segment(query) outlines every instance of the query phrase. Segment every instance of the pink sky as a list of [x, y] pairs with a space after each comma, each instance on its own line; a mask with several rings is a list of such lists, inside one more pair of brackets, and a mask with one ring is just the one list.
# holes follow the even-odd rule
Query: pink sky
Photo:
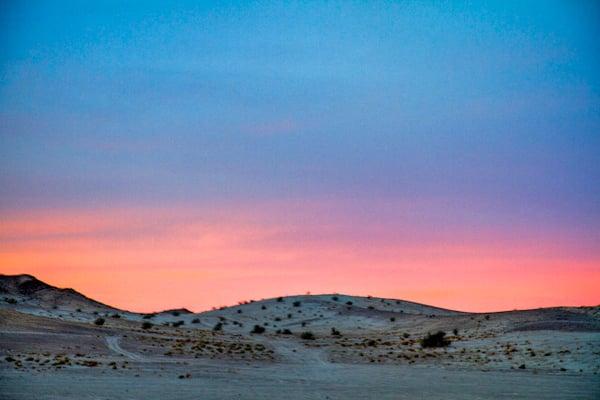
[[341, 293], [398, 298], [467, 311], [488, 311], [562, 305], [594, 305], [600, 303], [600, 255], [580, 246], [569, 232], [512, 226], [510, 231], [496, 231], [479, 224], [476, 218], [460, 217], [460, 225], [439, 214], [420, 212], [431, 205], [384, 203], [368, 206], [358, 201], [342, 204], [330, 199], [248, 204], [244, 206], [225, 204], [219, 206], [179, 205], [174, 208], [146, 207], [134, 208], [42, 210], [6, 214], [0, 226], [0, 272], [7, 274], [28, 273], [58, 287], [72, 287], [97, 300], [122, 308], [138, 311], [150, 311], [178, 307], [200, 311], [245, 300], [304, 293]]

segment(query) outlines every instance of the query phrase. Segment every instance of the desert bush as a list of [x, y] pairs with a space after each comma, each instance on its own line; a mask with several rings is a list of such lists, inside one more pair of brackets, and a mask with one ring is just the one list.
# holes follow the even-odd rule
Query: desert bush
[[191, 322], [192, 324], [196, 324], [200, 323], [200, 319], [198, 318], [194, 318]]
[[332, 327], [331, 330], [331, 335], [334, 336], [341, 336], [341, 334], [339, 330], [338, 330], [334, 327]]
[[144, 321], [141, 326], [143, 330], [144, 329], [146, 330], [152, 328], [153, 324], [151, 322], [145, 321]]
[[238, 314], [241, 314], [242, 312], [241, 308], [240, 310], [239, 308], [237, 311]]
[[173, 311], [170, 313], [174, 316], [179, 316], [180, 314], [180, 312], [178, 311]]
[[309, 331], [305, 331], [307, 332], [303, 332], [300, 337], [304, 340], [315, 340], [315, 337], [313, 333]]
[[338, 296], [333, 296], [332, 299], [334, 301], [338, 301], [339, 300]]
[[433, 334], [429, 333], [421, 340], [421, 346], [425, 348], [429, 348], [442, 347], [448, 346], [451, 342], [445, 338], [446, 333], [442, 331], [438, 331], [438, 332]]
[[374, 306], [368, 306], [369, 311], [370, 310], [374, 310]]
[[458, 334], [458, 330], [456, 328], [452, 330], [454, 331], [453, 332], [454, 336], [457, 336]]
[[175, 322], [171, 325], [174, 327], [178, 327], [184, 325], [185, 322], [181, 320], [176, 322]]
[[301, 302], [299, 301], [294, 301], [293, 303], [293, 307], [299, 307], [301, 306]]
[[100, 317], [101, 318], [97, 318], [94, 322], [95, 325], [101, 326], [105, 323], [105, 319]]
[[17, 303], [16, 299], [12, 298], [5, 298], [5, 301], [9, 304], [15, 304]]
[[346, 303], [347, 305], [351, 305], [354, 303], [351, 301], [347, 301]]
[[403, 332], [403, 337], [405, 338], [409, 338], [410, 336], [410, 334], [405, 332], [404, 334]]
[[262, 310], [266, 310], [266, 306], [264, 305], [262, 305], [261, 308]]
[[283, 297], [278, 297], [277, 300], [277, 302], [283, 302]]
[[224, 325], [220, 322], [219, 322], [215, 324], [213, 328], [213, 331], [221, 331], [223, 326]]
[[259, 325], [254, 325], [253, 329], [252, 329], [251, 333], [257, 334], [261, 334], [265, 332], [265, 328]]
[[116, 319], [120, 319], [121, 318], [120, 314], [116, 313], [111, 316], [111, 317]]
[[305, 327], [307, 323], [304, 321], [301, 323], [302, 328], [303, 327]]
[[397, 319], [394, 317], [390, 317], [390, 321], [393, 322]]
[[156, 314], [155, 313], [151, 313], [149, 314], [145, 314], [143, 317], [143, 319], [150, 319], [156, 316]]
[[284, 329], [282, 332], [282, 334], [289, 335], [293, 334], [292, 333], [290, 329]]

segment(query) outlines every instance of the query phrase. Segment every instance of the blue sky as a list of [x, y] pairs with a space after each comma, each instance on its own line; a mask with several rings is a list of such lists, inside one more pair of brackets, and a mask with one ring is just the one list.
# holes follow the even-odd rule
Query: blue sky
[[[597, 252], [600, 228], [600, 6], [594, 1], [402, 2], [94, 2], [7, 1], [0, 8], [0, 211], [5, 214], [51, 209], [105, 209], [136, 206], [171, 207], [175, 204], [259, 204], [262, 209], [275, 202], [333, 201], [353, 213], [357, 201], [374, 222], [397, 217], [369, 204], [417, 204], [420, 218], [457, 229], [487, 229], [509, 235], [512, 231], [527, 232], [532, 241], [542, 232], [563, 232], [568, 241], [577, 244], [572, 256]], [[548, 248], [565, 238], [539, 236]]]

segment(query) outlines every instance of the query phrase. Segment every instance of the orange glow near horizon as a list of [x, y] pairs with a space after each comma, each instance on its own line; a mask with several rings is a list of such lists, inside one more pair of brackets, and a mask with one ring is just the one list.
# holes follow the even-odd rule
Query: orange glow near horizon
[[364, 219], [374, 217], [357, 212], [335, 214], [333, 204], [304, 202], [242, 207], [219, 207], [135, 208], [84, 210], [51, 210], [5, 215], [0, 228], [0, 274], [28, 273], [58, 287], [71, 287], [94, 299], [120, 308], [144, 312], [180, 307], [200, 311], [245, 300], [306, 293], [340, 293], [397, 298], [466, 311], [494, 311], [564, 305], [595, 305], [599, 304], [600, 258], [594, 254], [574, 257], [567, 247], [561, 250], [554, 235], [510, 238], [512, 233], [478, 231], [473, 235], [466, 229], [440, 225], [434, 229], [425, 222], [406, 219], [406, 228], [383, 223], [366, 226]]

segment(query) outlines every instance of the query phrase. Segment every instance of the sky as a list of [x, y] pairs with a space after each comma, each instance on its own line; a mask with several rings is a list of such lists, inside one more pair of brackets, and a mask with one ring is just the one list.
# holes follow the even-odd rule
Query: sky
[[409, 2], [307, 2], [106, 2], [3, 1], [0, 5], [0, 274], [28, 273], [59, 287], [71, 287], [113, 306], [144, 312], [177, 307], [199, 311], [246, 300], [305, 293], [342, 293], [398, 298], [467, 311], [490, 311], [547, 306], [600, 304], [600, 40], [600, 6], [594, 1]]

